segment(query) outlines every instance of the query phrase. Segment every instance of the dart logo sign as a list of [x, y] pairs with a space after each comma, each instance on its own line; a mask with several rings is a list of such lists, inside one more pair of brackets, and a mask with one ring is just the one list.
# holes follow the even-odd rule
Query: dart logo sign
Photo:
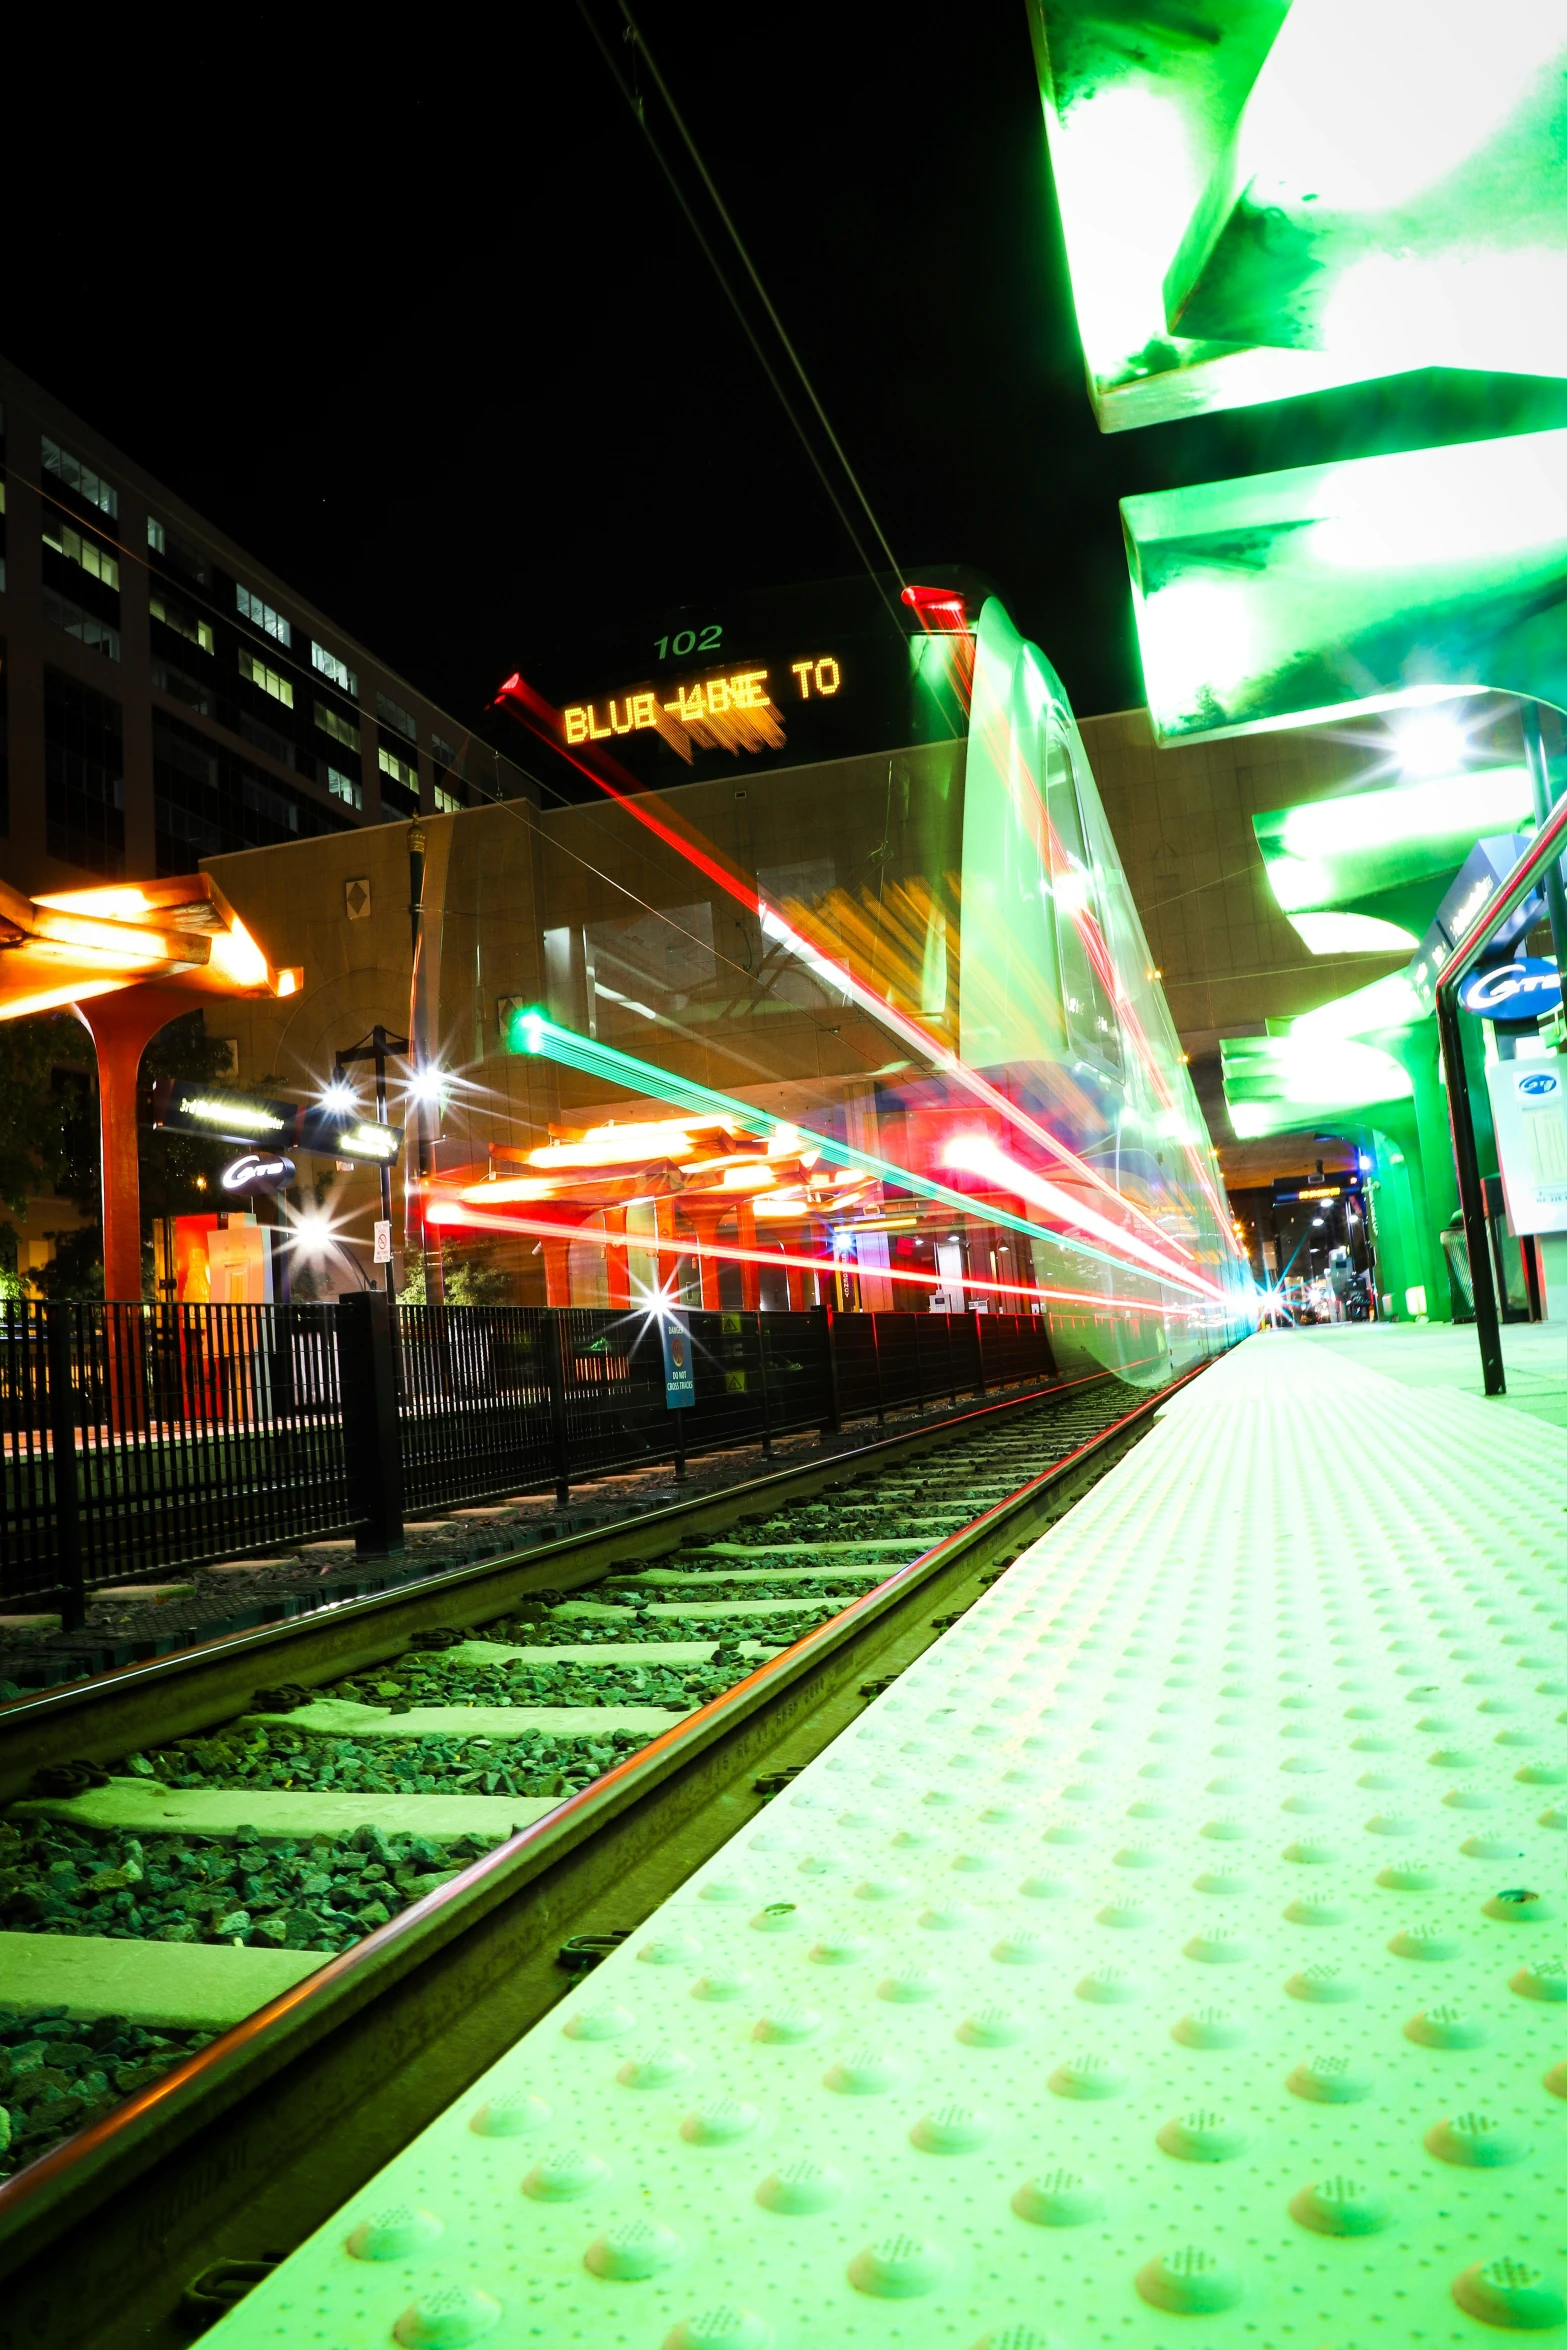
[[1502, 965], [1476, 972], [1464, 982], [1458, 994], [1461, 1006], [1470, 1013], [1503, 1024], [1532, 1024], [1538, 1015], [1554, 1010], [1561, 1002], [1561, 981], [1555, 962], [1543, 958], [1521, 957]]

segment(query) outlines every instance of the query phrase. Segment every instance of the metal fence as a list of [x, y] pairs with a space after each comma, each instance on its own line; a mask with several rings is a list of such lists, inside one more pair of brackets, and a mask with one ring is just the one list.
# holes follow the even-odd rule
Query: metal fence
[[646, 1317], [586, 1309], [401, 1307], [393, 1324], [383, 1296], [362, 1294], [330, 1306], [191, 1306], [0, 1303], [0, 1604], [57, 1608], [79, 1621], [87, 1594], [118, 1582], [351, 1532], [369, 1553], [399, 1547], [404, 1516], [553, 1485], [560, 1499], [588, 1478], [860, 1417], [1053, 1376], [1046, 1324], [1034, 1316], [692, 1312], [689, 1316], [696, 1399], [680, 1412], [667, 1408], [659, 1328]]
[[69, 1594], [129, 1577], [288, 1544], [349, 1516], [332, 1308], [5, 1303], [0, 1304], [0, 1442], [3, 1446], [3, 1505], [0, 1509], [0, 1599]]

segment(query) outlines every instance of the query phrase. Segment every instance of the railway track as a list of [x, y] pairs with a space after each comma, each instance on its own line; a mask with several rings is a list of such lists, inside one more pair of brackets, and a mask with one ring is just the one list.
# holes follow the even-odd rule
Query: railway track
[[1161, 1401], [1102, 1378], [961, 1413], [949, 1421], [611, 1526], [0, 1707], [0, 2104], [10, 2122], [0, 2195], [1, 2346], [179, 2341], [181, 2287], [191, 2285], [197, 2322], [313, 2227], [502, 2051], [814, 1755], [1145, 1428]]

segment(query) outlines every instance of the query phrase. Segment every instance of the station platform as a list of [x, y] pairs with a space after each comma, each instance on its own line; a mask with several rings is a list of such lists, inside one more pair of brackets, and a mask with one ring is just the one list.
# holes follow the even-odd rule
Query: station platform
[[1149, 1435], [732, 1844], [207, 2338], [224, 2350], [317, 2341], [332, 2350], [437, 2350], [483, 2340], [605, 2350], [819, 2350], [836, 2345], [1337, 2350], [1470, 2344], [1510, 2331], [1567, 2332], [1567, 1432], [1567, 1380], [1533, 1331], [1507, 1332], [1511, 1401], [1481, 1398], [1473, 1331], [1346, 1329], [1255, 1337], [1174, 1396]]
[[1567, 1429], [1567, 1321], [1506, 1325], [1501, 1334], [1507, 1393], [1500, 1398], [1484, 1399], [1477, 1336], [1473, 1325], [1429, 1325], [1410, 1323], [1348, 1324], [1291, 1333], [1316, 1345], [1343, 1350], [1357, 1365], [1409, 1388], [1446, 1391], [1481, 1398], [1489, 1412], [1517, 1410]]

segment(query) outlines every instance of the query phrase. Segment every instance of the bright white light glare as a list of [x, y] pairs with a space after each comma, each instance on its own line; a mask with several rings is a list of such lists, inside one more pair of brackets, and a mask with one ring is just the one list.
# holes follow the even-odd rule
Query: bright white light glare
[[1311, 954], [1329, 956], [1359, 953], [1405, 953], [1420, 943], [1412, 932], [1380, 917], [1330, 911], [1292, 913], [1289, 921]]
[[1162, 1274], [1187, 1286], [1210, 1288], [1212, 1284], [1187, 1274], [1185, 1270], [1047, 1179], [1009, 1157], [984, 1134], [968, 1134], [952, 1138], [945, 1149], [944, 1164], [982, 1176], [1038, 1206], [1067, 1224], [1088, 1231]]
[[339, 1076], [326, 1086], [321, 1096], [321, 1106], [332, 1113], [347, 1115], [355, 1113], [358, 1108], [357, 1098], [349, 1081]]
[[[1528, 816], [1533, 805], [1528, 769], [1515, 765], [1455, 772], [1446, 762], [1452, 743], [1433, 739], [1428, 747], [1445, 762], [1437, 775], [1397, 787], [1302, 804], [1286, 811], [1281, 836], [1286, 855], [1269, 862], [1269, 879], [1287, 912], [1331, 902], [1335, 885], [1332, 859], [1404, 845], [1423, 847], [1466, 834], [1472, 839], [1490, 830], [1508, 830]], [[1417, 728], [1440, 724], [1462, 734], [1458, 722], [1427, 711], [1399, 732], [1399, 744]]]
[[1411, 716], [1402, 721], [1395, 731], [1396, 752], [1405, 775], [1420, 777], [1447, 776], [1462, 768], [1468, 752], [1466, 728], [1450, 712], [1435, 708]]
[[1253, 202], [1310, 188], [1323, 209], [1371, 213], [1405, 205], [1447, 178], [1500, 132], [1561, 43], [1559, 15], [1550, 7], [1510, 5], [1488, 12], [1483, 40], [1472, 38], [1466, 13], [1456, 8], [1364, 7], [1359, 0], [1297, 0], [1275, 41], [1248, 105], [1240, 145], [1238, 185], [1260, 177], [1264, 191]]
[[672, 1275], [666, 1283], [656, 1288], [638, 1282], [635, 1287], [636, 1302], [650, 1317], [661, 1321], [672, 1316], [679, 1310], [679, 1298], [676, 1278]]
[[[1378, 1030], [1414, 1025], [1426, 1016], [1424, 1006], [1405, 973], [1397, 972], [1295, 1018], [1288, 1033], [1295, 1044], [1331, 1038], [1369, 1036]], [[1373, 1162], [1362, 1155], [1361, 1168], [1368, 1172]]]
[[1256, 601], [1250, 580], [1190, 576], [1171, 580], [1145, 598], [1146, 625], [1139, 631], [1146, 681], [1154, 708], [1172, 706], [1188, 693], [1193, 676], [1204, 680], [1221, 704], [1253, 674], [1259, 662]]
[[291, 1244], [297, 1254], [307, 1260], [324, 1258], [335, 1243], [338, 1227], [330, 1213], [319, 1206], [311, 1206], [294, 1211], [285, 1204], [285, 1215]]
[[412, 1071], [409, 1080], [409, 1091], [412, 1098], [421, 1104], [439, 1106], [442, 1098], [443, 1082], [443, 1073], [436, 1064], [428, 1064]]

